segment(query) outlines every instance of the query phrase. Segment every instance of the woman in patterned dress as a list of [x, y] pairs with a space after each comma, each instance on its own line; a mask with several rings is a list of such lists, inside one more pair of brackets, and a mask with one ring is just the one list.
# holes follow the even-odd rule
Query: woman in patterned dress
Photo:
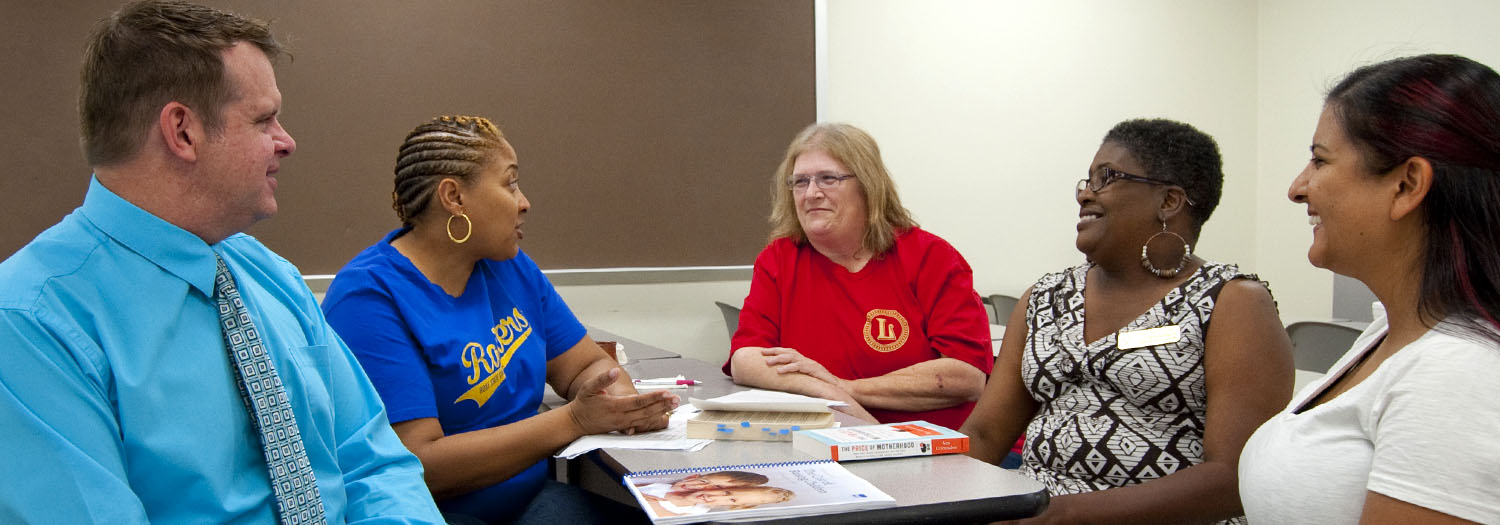
[[1191, 253], [1202, 226], [1219, 202], [1223, 176], [1217, 146], [1211, 137], [1186, 124], [1165, 120], [1133, 120], [1120, 123], [1106, 135], [1075, 195], [1080, 208], [1076, 246], [1086, 257], [1086, 263], [1044, 276], [1023, 295], [1012, 315], [994, 371], [974, 412], [961, 429], [972, 438], [971, 456], [998, 464], [1018, 435], [1026, 438], [1021, 472], [1042, 482], [1054, 498], [1036, 522], [1207, 522], [1234, 519], [1242, 513], [1237, 491], [1236, 466], [1241, 447], [1257, 426], [1286, 404], [1293, 382], [1291, 347], [1266, 284], [1234, 265], [1209, 262]]

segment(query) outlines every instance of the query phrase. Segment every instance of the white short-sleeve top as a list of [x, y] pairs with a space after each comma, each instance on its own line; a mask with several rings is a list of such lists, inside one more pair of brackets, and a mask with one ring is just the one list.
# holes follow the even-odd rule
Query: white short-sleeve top
[[1305, 386], [1284, 410], [1262, 425], [1245, 444], [1239, 465], [1240, 496], [1250, 523], [1354, 523], [1359, 520], [1367, 491], [1478, 522], [1500, 524], [1500, 344], [1459, 331], [1443, 322], [1388, 359], [1360, 384], [1320, 406], [1298, 411], [1374, 347], [1387, 333], [1388, 323], [1382, 312], [1323, 380]]

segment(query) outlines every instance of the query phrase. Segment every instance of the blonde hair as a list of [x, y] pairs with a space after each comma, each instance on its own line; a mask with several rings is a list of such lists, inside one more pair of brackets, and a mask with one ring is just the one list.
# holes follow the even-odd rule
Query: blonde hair
[[877, 257], [892, 248], [897, 230], [918, 226], [907, 209], [902, 206], [894, 184], [883, 162], [876, 142], [869, 134], [854, 126], [843, 123], [813, 123], [798, 133], [789, 146], [783, 159], [771, 181], [773, 204], [769, 220], [772, 226], [770, 240], [789, 238], [798, 243], [806, 242], [806, 234], [797, 216], [792, 190], [788, 184], [797, 158], [808, 151], [822, 150], [848, 169], [858, 182], [864, 196], [867, 214], [862, 245], [873, 256]]

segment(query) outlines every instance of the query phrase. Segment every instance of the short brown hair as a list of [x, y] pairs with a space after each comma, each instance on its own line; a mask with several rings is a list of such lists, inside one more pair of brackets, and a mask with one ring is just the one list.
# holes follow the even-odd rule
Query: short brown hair
[[506, 146], [504, 134], [488, 118], [472, 116], [440, 116], [418, 126], [408, 134], [399, 149], [395, 172], [393, 199], [393, 208], [405, 227], [412, 227], [415, 221], [428, 207], [438, 184], [444, 177], [451, 177], [466, 183], [472, 183]]
[[866, 229], [862, 245], [874, 257], [880, 256], [893, 246], [897, 230], [918, 226], [907, 210], [902, 206], [894, 184], [884, 164], [877, 144], [869, 134], [854, 126], [843, 123], [815, 123], [803, 129], [791, 142], [780, 165], [772, 179], [773, 205], [769, 220], [772, 225], [771, 240], [786, 237], [800, 243], [807, 239], [797, 216], [792, 190], [788, 183], [798, 156], [812, 150], [823, 150], [852, 172], [863, 190], [867, 210]]
[[220, 130], [220, 111], [235, 95], [224, 74], [222, 52], [240, 42], [253, 43], [272, 61], [285, 51], [272, 36], [267, 23], [207, 7], [174, 0], [147, 0], [130, 3], [98, 23], [90, 37], [83, 60], [79, 101], [82, 148], [90, 166], [112, 165], [136, 155], [148, 130], [161, 107], [175, 100], [198, 112], [210, 134]]

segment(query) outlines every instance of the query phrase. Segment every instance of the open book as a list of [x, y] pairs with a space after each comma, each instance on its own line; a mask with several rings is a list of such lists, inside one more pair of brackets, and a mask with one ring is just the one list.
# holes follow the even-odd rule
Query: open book
[[777, 517], [802, 516], [895, 506], [895, 500], [838, 464], [830, 461], [796, 462], [639, 472], [624, 476], [624, 483], [655, 524], [670, 524]]

